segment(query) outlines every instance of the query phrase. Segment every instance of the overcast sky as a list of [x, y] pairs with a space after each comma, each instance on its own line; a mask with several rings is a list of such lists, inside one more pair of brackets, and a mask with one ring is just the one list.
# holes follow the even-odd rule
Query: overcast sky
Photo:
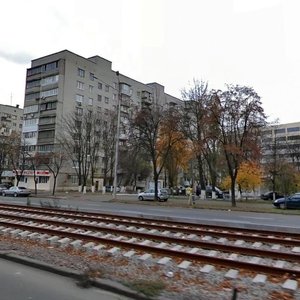
[[144, 83], [157, 82], [165, 86], [165, 92], [181, 98], [181, 89], [188, 86], [194, 79], [208, 81], [210, 88], [225, 89], [225, 83], [252, 86], [261, 97], [264, 109], [270, 121], [277, 119], [282, 123], [296, 122], [300, 121], [300, 47], [299, 39], [300, 19], [300, 1], [293, 0], [105, 0], [66, 1], [62, 0], [43, 1], [39, 0], [11, 0], [1, 3], [0, 36], [0, 104], [20, 104], [23, 108], [26, 68], [30, 67], [31, 59], [36, 58], [66, 49], [85, 57], [99, 55], [111, 61], [113, 69]]

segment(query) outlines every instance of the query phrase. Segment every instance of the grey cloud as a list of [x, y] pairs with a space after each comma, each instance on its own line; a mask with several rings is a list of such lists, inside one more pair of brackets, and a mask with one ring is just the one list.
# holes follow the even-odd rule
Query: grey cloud
[[0, 57], [6, 60], [13, 62], [17, 64], [27, 64], [31, 62], [32, 57], [29, 53], [23, 52], [11, 52], [5, 51], [0, 49]]

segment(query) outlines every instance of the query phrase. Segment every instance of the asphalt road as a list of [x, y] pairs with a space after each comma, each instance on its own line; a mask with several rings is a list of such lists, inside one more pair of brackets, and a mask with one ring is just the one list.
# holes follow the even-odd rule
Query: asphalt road
[[69, 300], [80, 300], [84, 299], [95, 300], [124, 300], [128, 298], [95, 288], [84, 289], [77, 286], [74, 280], [72, 279], [54, 274], [13, 262], [0, 259], [0, 299], [3, 300]]
[[[63, 208], [69, 208], [83, 211], [106, 212], [138, 216], [165, 218], [192, 222], [197, 223], [214, 224], [228, 226], [251, 228], [263, 228], [275, 230], [300, 232], [300, 215], [286, 215], [267, 213], [261, 213], [224, 210], [198, 209], [152, 205], [138, 204], [136, 195], [119, 195], [118, 197], [132, 201], [132, 204], [128, 203], [108, 202], [113, 197], [109, 194], [104, 195], [100, 194], [89, 194], [83, 195], [78, 193], [74, 195], [68, 194], [60, 194], [60, 200], [55, 200], [48, 196], [29, 197], [31, 204], [40, 206], [40, 202], [49, 203], [52, 205], [58, 204]], [[17, 198], [0, 196], [0, 202], [11, 203], [26, 204], [28, 198]]]

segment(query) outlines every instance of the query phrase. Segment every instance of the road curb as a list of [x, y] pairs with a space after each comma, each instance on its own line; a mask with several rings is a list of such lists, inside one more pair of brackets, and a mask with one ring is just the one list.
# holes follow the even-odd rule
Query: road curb
[[[29, 258], [26, 258], [15, 254], [9, 253], [0, 253], [0, 259], [3, 259], [35, 268], [56, 274], [62, 276], [72, 278], [79, 281], [82, 279], [83, 273], [78, 271], [72, 270], [68, 268], [55, 266], [44, 262]], [[151, 298], [146, 297], [128, 288], [120, 283], [107, 279], [90, 279], [90, 284], [95, 287], [133, 299], [140, 300], [150, 300]]]

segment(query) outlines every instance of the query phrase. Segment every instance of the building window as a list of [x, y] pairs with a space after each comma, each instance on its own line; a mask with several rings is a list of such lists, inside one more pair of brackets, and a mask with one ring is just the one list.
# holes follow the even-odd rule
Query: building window
[[43, 66], [45, 70], [45, 71], [49, 71], [54, 70], [58, 68], [58, 61], [54, 61], [56, 62], [49, 63], [44, 66]]
[[105, 92], [109, 92], [109, 85], [105, 85]]
[[46, 90], [48, 91], [43, 91], [41, 94], [41, 98], [44, 98], [54, 96], [58, 94], [58, 88], [54, 88], [56, 89]]
[[42, 125], [47, 124], [51, 124], [55, 123], [55, 117], [44, 117], [39, 119], [39, 124]]
[[80, 68], [78, 68], [78, 76], [84, 78], [85, 76], [85, 70], [84, 70]]
[[88, 101], [88, 105], [91, 105], [92, 107], [93, 103], [93, 98], [89, 98]]
[[77, 88], [81, 90], [84, 90], [84, 83], [80, 81], [77, 81]]
[[117, 89], [117, 83], [115, 82], [113, 83], [114, 89]]
[[287, 137], [288, 140], [300, 140], [300, 135], [295, 135]]
[[38, 151], [43, 152], [48, 152], [53, 151], [53, 144], [50, 144], [46, 145], [39, 145], [38, 147]]
[[109, 103], [109, 98], [107, 97], [105, 97], [105, 103]]
[[26, 138], [32, 138], [36, 137], [37, 133], [36, 131], [32, 131], [34, 132], [29, 132], [23, 133], [23, 137]]
[[49, 179], [49, 177], [47, 176], [39, 176], [38, 179], [38, 183], [47, 183]]
[[291, 128], [287, 128], [287, 132], [296, 132], [300, 131], [300, 127], [289, 127]]
[[84, 100], [84, 96], [82, 95], [76, 94], [75, 98], [76, 102], [82, 103]]
[[38, 119], [28, 119], [24, 121], [24, 125], [25, 127], [34, 125], [38, 124]]
[[26, 94], [25, 96], [25, 100], [29, 100], [38, 99], [40, 98], [40, 94], [39, 92], [35, 92], [35, 93]]
[[113, 100], [115, 100], [117, 99], [117, 95], [115, 94], [113, 94], [113, 98], [112, 96]]
[[98, 82], [98, 89], [102, 90], [102, 83]]
[[92, 93], [93, 91], [93, 86], [91, 85], [89, 85], [89, 92]]
[[94, 81], [95, 77], [94, 73], [90, 73], [90, 80], [93, 81]]
[[44, 103], [40, 105], [40, 110], [42, 111], [47, 110], [51, 110], [56, 109], [57, 103], [58, 102], [47, 102], [49, 103]]
[[103, 96], [99, 95], [98, 94], [97, 99], [100, 103], [102, 101], [102, 97]]
[[27, 89], [40, 86], [40, 80], [35, 80], [33, 81], [29, 81], [26, 83], [26, 87]]
[[277, 129], [275, 130], [275, 134], [278, 134], [285, 133], [285, 128], [280, 128], [282, 129]]
[[76, 114], [79, 116], [83, 115], [83, 109], [78, 107], [76, 109]]
[[54, 136], [54, 132], [55, 134], [54, 130], [45, 130], [47, 131], [43, 131], [39, 132], [39, 139], [42, 138], [40, 139], [45, 138], [53, 138]]
[[32, 105], [30, 106], [24, 107], [24, 114], [38, 112], [38, 105]]
[[77, 175], [71, 175], [71, 183], [73, 184], [77, 184], [78, 183], [78, 179]]
[[46, 77], [41, 80], [41, 86], [44, 86], [57, 83], [59, 79], [59, 75], [56, 75], [52, 76]]

